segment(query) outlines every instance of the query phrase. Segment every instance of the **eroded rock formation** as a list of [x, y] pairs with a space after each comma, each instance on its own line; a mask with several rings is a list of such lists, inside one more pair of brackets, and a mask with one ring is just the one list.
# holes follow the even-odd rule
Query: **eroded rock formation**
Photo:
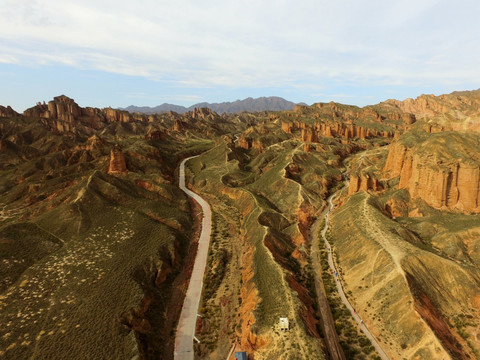
[[134, 121], [147, 122], [152, 119], [142, 114], [131, 114], [125, 111], [116, 109], [109, 108], [101, 109], [89, 107], [83, 108], [78, 105], [74, 100], [64, 95], [60, 95], [47, 103], [37, 103], [37, 105], [24, 111], [24, 116], [36, 118], [41, 118], [43, 123], [54, 132], [61, 133], [70, 132], [77, 133], [80, 126], [85, 126], [92, 129], [98, 129], [102, 127], [102, 124], [113, 122], [130, 122]]
[[118, 175], [124, 174], [128, 172], [124, 155], [121, 149], [117, 146], [116, 146], [112, 148], [110, 155], [110, 159], [109, 166], [107, 171], [109, 174]]
[[366, 191], [370, 190], [377, 191], [381, 188], [379, 184], [378, 179], [369, 174], [363, 174], [363, 173], [359, 175], [355, 174], [351, 174], [349, 183], [348, 194], [349, 196], [354, 194], [359, 191]]
[[480, 212], [480, 170], [478, 162], [453, 159], [449, 162], [445, 162], [441, 159], [435, 159], [431, 157], [425, 157], [399, 142], [391, 145], [384, 171], [388, 178], [400, 177], [398, 188], [407, 188], [412, 198], [420, 198], [434, 208], [476, 212]]
[[9, 106], [5, 107], [4, 106], [0, 106], [0, 117], [13, 117], [18, 116], [20, 115]]

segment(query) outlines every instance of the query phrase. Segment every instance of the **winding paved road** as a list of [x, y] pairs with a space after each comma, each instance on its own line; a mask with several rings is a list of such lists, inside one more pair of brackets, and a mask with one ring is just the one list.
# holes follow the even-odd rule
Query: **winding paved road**
[[[350, 312], [353, 317], [358, 325], [375, 348], [379, 356], [384, 360], [391, 360], [384, 351], [372, 333], [368, 329], [365, 325], [362, 320], [355, 311], [346, 296], [339, 276], [335, 276], [336, 278], [336, 287], [342, 301]], [[329, 223], [329, 217], [331, 212], [334, 208], [333, 200], [337, 194], [337, 192], [328, 198], [329, 207], [325, 214], [325, 225], [321, 232], [322, 237], [326, 248], [328, 253], [328, 262], [330, 267], [334, 274], [339, 274], [334, 261], [331, 250], [332, 248], [326, 237], [326, 233], [328, 229]], [[348, 180], [346, 180], [347, 187], [348, 189]]]
[[203, 285], [203, 279], [207, 261], [211, 230], [211, 210], [209, 205], [205, 200], [195, 193], [187, 188], [185, 184], [185, 163], [195, 157], [190, 157], [183, 160], [180, 165], [179, 186], [187, 195], [199, 203], [203, 212], [202, 226], [195, 262], [176, 331], [174, 357], [175, 360], [194, 360], [194, 355], [193, 344], [195, 332], [197, 316]]

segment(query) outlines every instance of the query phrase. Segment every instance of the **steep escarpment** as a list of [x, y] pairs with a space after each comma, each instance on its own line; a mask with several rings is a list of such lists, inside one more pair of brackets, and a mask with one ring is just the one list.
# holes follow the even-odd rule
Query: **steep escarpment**
[[428, 132], [451, 131], [467, 131], [480, 132], [480, 90], [473, 91], [453, 92], [453, 93], [439, 96], [429, 95], [422, 95], [414, 99], [407, 99], [403, 101], [395, 100], [388, 100], [380, 105], [401, 110], [403, 112], [412, 114], [418, 119], [422, 119], [425, 124], [425, 128]]
[[290, 113], [282, 117], [281, 122], [282, 130], [288, 133], [300, 132], [299, 137], [304, 141], [308, 143], [317, 143], [322, 137], [335, 138], [340, 138], [347, 143], [351, 139], [357, 139], [364, 140], [368, 138], [378, 138], [392, 139], [401, 133], [409, 126], [415, 122], [415, 118], [413, 114], [404, 113], [392, 107], [380, 106], [374, 106], [362, 108], [339, 104], [332, 102], [328, 104], [318, 103], [309, 107], [305, 106], [298, 106]]
[[398, 187], [407, 189], [413, 199], [420, 198], [434, 208], [455, 210], [467, 212], [480, 212], [480, 156], [478, 151], [480, 144], [478, 137], [471, 134], [443, 132], [427, 136], [423, 134], [410, 134], [406, 137], [391, 145], [384, 169], [385, 177], [390, 178], [399, 177]]
[[430, 95], [421, 95], [415, 99], [410, 98], [403, 101], [395, 100], [388, 100], [381, 104], [392, 105], [406, 113], [412, 113], [419, 117], [431, 117], [440, 114], [444, 114], [453, 111], [459, 111], [465, 115], [463, 116], [479, 114], [480, 110], [480, 90], [476, 90], [472, 91], [459, 91], [448, 94], [438, 96]]

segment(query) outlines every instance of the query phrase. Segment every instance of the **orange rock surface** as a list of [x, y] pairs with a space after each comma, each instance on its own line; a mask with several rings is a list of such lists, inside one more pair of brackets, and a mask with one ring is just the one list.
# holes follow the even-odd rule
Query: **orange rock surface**
[[359, 191], [366, 191], [370, 190], [377, 191], [381, 188], [376, 178], [367, 174], [355, 175], [357, 174], [351, 174], [350, 177], [348, 193], [349, 196], [354, 194]]
[[389, 179], [400, 175], [399, 188], [404, 188], [408, 190], [412, 198], [421, 198], [432, 207], [470, 212], [480, 212], [480, 169], [478, 164], [472, 164], [460, 161], [453, 161], [447, 164], [432, 162], [432, 159], [423, 158], [412, 149], [397, 142], [391, 145], [387, 160], [384, 169]]
[[128, 170], [127, 170], [125, 158], [123, 154], [123, 153], [119, 147], [115, 146], [111, 151], [110, 156], [110, 161], [109, 166], [107, 172], [110, 174], [114, 174], [114, 175], [127, 173]]

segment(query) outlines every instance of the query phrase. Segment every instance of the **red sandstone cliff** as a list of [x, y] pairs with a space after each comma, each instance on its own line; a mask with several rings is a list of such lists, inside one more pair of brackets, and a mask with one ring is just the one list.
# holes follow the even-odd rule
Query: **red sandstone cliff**
[[407, 188], [412, 198], [420, 198], [434, 208], [456, 210], [471, 212], [480, 212], [480, 171], [479, 162], [474, 159], [468, 162], [462, 159], [450, 159], [449, 163], [439, 158], [423, 156], [416, 152], [414, 148], [409, 148], [398, 141], [391, 145], [384, 171], [388, 178], [400, 177], [398, 188]]
[[351, 139], [355, 138], [364, 139], [374, 137], [380, 137], [393, 138], [396, 134], [396, 132], [392, 130], [378, 130], [374, 128], [368, 128], [350, 123], [332, 123], [318, 122], [311, 126], [303, 123], [302, 126], [297, 126], [294, 122], [289, 126], [282, 124], [282, 128], [285, 132], [290, 133], [295, 129], [301, 128], [302, 130], [301, 137], [304, 142], [318, 142], [320, 137], [338, 137], [346, 139]]
[[[395, 100], [388, 100], [381, 104], [383, 105], [398, 109], [403, 112], [411, 114], [415, 119], [436, 119], [432, 124], [428, 124], [426, 131], [430, 132], [451, 131], [471, 131], [480, 132], [480, 121], [478, 120], [480, 115], [480, 90], [475, 91], [459, 92], [438, 96], [430, 95], [422, 95], [414, 99], [407, 99], [403, 101]], [[408, 125], [414, 118], [408, 119], [405, 114], [404, 122]]]
[[147, 122], [152, 120], [151, 118], [141, 114], [131, 114], [125, 111], [109, 108], [103, 110], [89, 107], [83, 108], [79, 107], [77, 103], [72, 99], [64, 95], [60, 95], [47, 103], [37, 103], [37, 105], [24, 111], [24, 116], [36, 118], [41, 118], [43, 123], [54, 132], [62, 133], [67, 132], [76, 132], [78, 126], [84, 126], [95, 129], [99, 129], [104, 123], [115, 122], [125, 122], [136, 121]]
[[367, 174], [361, 174], [359, 175], [355, 174], [351, 174], [350, 176], [348, 192], [348, 196], [352, 195], [360, 191], [366, 191], [370, 190], [377, 191], [381, 188], [378, 181], [374, 176]]

